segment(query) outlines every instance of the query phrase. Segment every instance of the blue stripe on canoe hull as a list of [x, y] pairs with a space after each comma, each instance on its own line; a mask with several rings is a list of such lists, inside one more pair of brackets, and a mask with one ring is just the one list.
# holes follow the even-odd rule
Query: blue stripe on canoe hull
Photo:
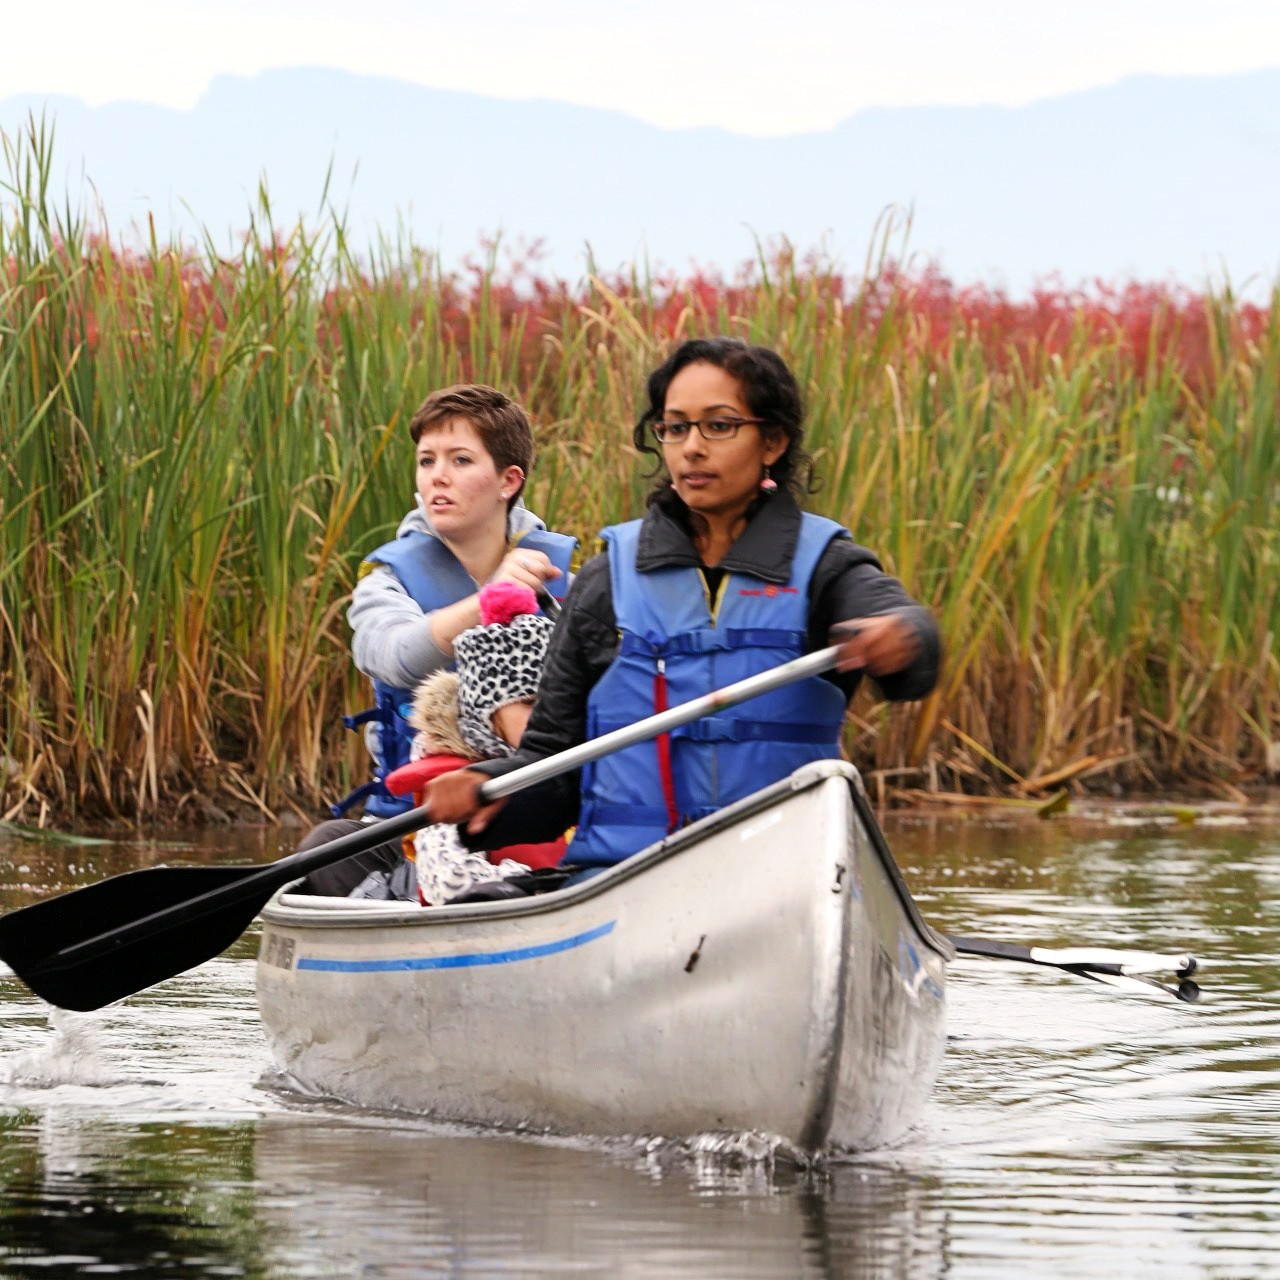
[[296, 965], [296, 970], [354, 973], [394, 971], [451, 969], [506, 964], [529, 960], [578, 948], [612, 932], [617, 921], [610, 921], [593, 929], [577, 935], [538, 945], [501, 951], [468, 953], [422, 958], [402, 958], [348, 961], [301, 958]]

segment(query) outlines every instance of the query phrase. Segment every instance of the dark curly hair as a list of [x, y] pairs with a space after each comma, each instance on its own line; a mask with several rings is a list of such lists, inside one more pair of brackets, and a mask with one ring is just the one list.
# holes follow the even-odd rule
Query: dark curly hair
[[[638, 451], [654, 458], [656, 474], [662, 472], [662, 456], [649, 428], [663, 416], [668, 388], [677, 374], [692, 363], [707, 363], [723, 369], [739, 383], [744, 400], [752, 415], [765, 421], [761, 432], [784, 435], [787, 443], [784, 453], [769, 467], [770, 474], [780, 488], [788, 490], [799, 502], [810, 489], [811, 461], [802, 444], [804, 406], [796, 379], [783, 359], [773, 349], [749, 344], [741, 339], [723, 336], [688, 340], [678, 347], [647, 379], [648, 406], [633, 429], [633, 443]], [[660, 480], [648, 496], [648, 505], [657, 504], [674, 514], [687, 516], [683, 501], [670, 489], [666, 480]]]

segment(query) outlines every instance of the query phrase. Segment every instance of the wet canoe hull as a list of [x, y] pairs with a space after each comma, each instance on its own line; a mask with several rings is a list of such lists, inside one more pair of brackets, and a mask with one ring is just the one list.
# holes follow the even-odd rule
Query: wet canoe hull
[[946, 946], [919, 918], [848, 765], [816, 764], [575, 889], [532, 899], [435, 909], [280, 895], [266, 908], [257, 982], [262, 1019], [276, 1060], [305, 1087], [352, 1102], [483, 1124], [584, 1133], [684, 1136], [710, 1131], [762, 1130], [808, 1150], [830, 1145], [863, 1149], [890, 1142], [916, 1121], [943, 1053]]

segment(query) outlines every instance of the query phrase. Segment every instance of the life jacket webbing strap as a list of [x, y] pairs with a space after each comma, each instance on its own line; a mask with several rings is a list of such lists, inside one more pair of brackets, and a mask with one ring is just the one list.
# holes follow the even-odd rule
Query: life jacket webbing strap
[[[674, 832], [679, 824], [679, 813], [676, 801], [670, 750], [670, 733], [664, 733], [656, 739], [659, 773], [668, 819], [668, 834]], [[654, 679], [654, 694], [655, 714], [668, 710], [665, 662], [659, 658]]]
[[806, 637], [803, 631], [773, 628], [754, 627], [750, 628], [728, 628], [720, 630], [706, 628], [669, 637], [659, 643], [647, 636], [624, 631], [620, 642], [619, 655], [644, 657], [714, 653], [746, 647], [800, 654], [805, 651]]
[[[620, 826], [637, 826], [663, 828], [668, 819], [665, 806], [654, 806], [626, 804], [603, 804], [593, 803], [590, 808], [589, 815], [591, 822], [597, 825]], [[584, 808], [584, 816], [589, 812]]]
[[[707, 742], [766, 742], [796, 744], [834, 744], [839, 734], [832, 726], [818, 722], [789, 724], [772, 721], [739, 720], [715, 717], [704, 718], [671, 731], [668, 737]], [[600, 720], [594, 724], [593, 736], [602, 737], [608, 733], [631, 727], [629, 721], [616, 722]]]

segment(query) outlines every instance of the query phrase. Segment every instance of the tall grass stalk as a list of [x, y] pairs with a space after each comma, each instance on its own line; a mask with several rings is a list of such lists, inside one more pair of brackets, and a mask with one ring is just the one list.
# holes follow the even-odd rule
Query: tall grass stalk
[[256, 811], [315, 810], [364, 770], [359, 744], [337, 722], [367, 696], [350, 664], [343, 610], [363, 555], [391, 534], [413, 499], [406, 418], [431, 388], [464, 379], [493, 382], [530, 405], [541, 442], [528, 505], [589, 545], [600, 526], [639, 513], [650, 481], [628, 443], [649, 370], [683, 337], [725, 331], [778, 347], [798, 371], [809, 403], [808, 443], [820, 482], [809, 505], [842, 521], [938, 613], [948, 648], [942, 684], [924, 704], [891, 710], [866, 697], [850, 719], [853, 758], [890, 788], [1041, 793], [1058, 783], [1237, 787], [1276, 768], [1280, 733], [1280, 531], [1280, 297], [1249, 307], [1226, 290], [1195, 296], [1134, 286], [1086, 295], [1046, 289], [1026, 304], [894, 267], [885, 230], [861, 275], [784, 247], [726, 277], [665, 278], [645, 268], [572, 286], [500, 267], [497, 247], [470, 273], [446, 273], [401, 232], [358, 256], [338, 215], [279, 232], [264, 189], [237, 253], [151, 242], [133, 251], [49, 196], [51, 132], [35, 121], [21, 138], [6, 139], [0, 280], [0, 812], [10, 816], [179, 815], [221, 793]]

